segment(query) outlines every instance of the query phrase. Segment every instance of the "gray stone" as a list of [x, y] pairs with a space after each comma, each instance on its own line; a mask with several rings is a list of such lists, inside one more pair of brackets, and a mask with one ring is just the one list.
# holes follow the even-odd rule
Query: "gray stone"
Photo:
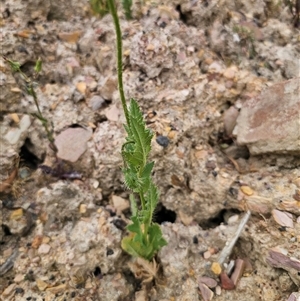
[[12, 128], [11, 128], [5, 136], [5, 138], [10, 144], [14, 144], [18, 143], [20, 139], [22, 134], [27, 131], [31, 124], [30, 116], [28, 115], [24, 115], [21, 119], [19, 124], [18, 127]]
[[245, 145], [249, 148], [250, 153], [255, 155], [268, 153], [287, 154], [300, 154], [300, 115], [299, 82], [299, 77], [291, 80], [276, 84], [262, 92], [260, 96], [246, 101], [242, 108], [237, 121], [237, 125], [234, 130], [233, 134], [237, 137], [238, 144]]
[[89, 100], [89, 106], [93, 109], [91, 110], [95, 111], [99, 109], [104, 105], [105, 101], [101, 96], [95, 95]]

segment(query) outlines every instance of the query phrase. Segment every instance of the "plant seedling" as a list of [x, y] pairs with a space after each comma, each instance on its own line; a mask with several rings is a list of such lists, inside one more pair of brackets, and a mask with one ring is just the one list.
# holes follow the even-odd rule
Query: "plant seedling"
[[33, 80], [32, 79], [30, 78], [22, 71], [20, 62], [14, 61], [13, 61], [3, 56], [3, 59], [9, 64], [11, 69], [13, 73], [14, 74], [18, 73], [20, 77], [22, 80], [22, 84], [28, 95], [32, 96], [36, 107], [38, 112], [31, 114], [35, 117], [40, 120], [42, 124], [46, 131], [48, 140], [49, 140], [51, 149], [53, 149], [55, 153], [57, 153], [57, 149], [54, 143], [53, 129], [52, 128], [50, 129], [48, 124], [48, 120], [44, 117], [40, 109], [38, 100], [37, 95], [34, 88], [36, 84], [34, 81], [38, 76], [41, 71], [42, 67], [42, 63], [41, 58], [37, 60], [34, 68], [34, 72]]
[[[126, 141], [123, 145], [121, 151], [124, 164], [123, 170], [125, 186], [131, 190], [130, 199], [132, 215], [131, 219], [132, 223], [127, 226], [127, 230], [131, 233], [122, 240], [122, 247], [126, 252], [135, 257], [141, 257], [151, 261], [154, 256], [161, 248], [167, 244], [166, 240], [163, 238], [161, 229], [158, 224], [153, 222], [153, 215], [158, 202], [159, 195], [158, 190], [152, 179], [151, 174], [155, 163], [148, 161], [153, 134], [146, 126], [142, 113], [136, 100], [131, 98], [129, 108], [127, 106], [123, 89], [122, 68], [122, 41], [121, 30], [114, 0], [107, 0], [108, 7], [114, 21], [116, 33], [118, 86], [123, 109], [126, 120], [125, 129], [127, 134]], [[97, 0], [91, 0], [94, 4]]]
[[55, 144], [53, 126], [49, 127], [49, 122], [43, 115], [40, 108], [37, 95], [35, 89], [36, 83], [34, 82], [37, 78], [42, 68], [42, 61], [39, 59], [37, 60], [34, 68], [34, 72], [33, 79], [27, 76], [22, 70], [21, 64], [19, 62], [11, 60], [3, 56], [3, 59], [9, 64], [13, 74], [18, 74], [21, 81], [20, 83], [24, 89], [27, 94], [33, 97], [34, 102], [38, 112], [32, 114], [34, 117], [40, 120], [47, 134], [47, 140], [48, 138], [50, 148], [54, 151], [56, 161], [54, 167], [50, 167], [46, 165], [40, 165], [39, 167], [44, 174], [48, 174], [54, 177], [62, 179], [81, 179], [82, 175], [75, 171], [67, 171], [64, 164], [63, 160], [57, 157], [57, 148]]

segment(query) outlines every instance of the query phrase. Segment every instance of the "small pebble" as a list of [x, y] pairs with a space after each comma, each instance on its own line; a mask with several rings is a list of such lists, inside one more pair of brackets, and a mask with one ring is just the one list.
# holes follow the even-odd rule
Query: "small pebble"
[[18, 174], [21, 179], [25, 179], [29, 177], [30, 176], [30, 172], [28, 168], [20, 168], [18, 172]]
[[239, 215], [234, 215], [228, 218], [228, 225], [232, 225], [236, 223], [239, 219]]
[[294, 193], [293, 197], [295, 200], [300, 202], [300, 190], [298, 189], [295, 191], [295, 195]]
[[203, 255], [204, 259], [208, 259], [212, 256], [211, 255], [210, 251], [206, 251], [206, 253], [205, 251]]
[[244, 259], [245, 265], [245, 271], [243, 272], [248, 273], [252, 273], [253, 271], [253, 267], [249, 259], [247, 258]]
[[20, 287], [18, 287], [15, 289], [15, 293], [18, 294], [23, 294], [24, 293], [24, 289]]
[[87, 205], [85, 204], [80, 204], [79, 211], [82, 215], [83, 214], [86, 213], [87, 209]]
[[19, 209], [17, 209], [12, 212], [10, 216], [10, 220], [17, 220], [23, 216], [23, 209], [21, 208]]
[[293, 216], [291, 213], [282, 211], [275, 209], [273, 210], [272, 211], [272, 215], [274, 219], [278, 224], [282, 226], [287, 227], [293, 228]]
[[130, 206], [129, 201], [121, 197], [116, 195], [112, 195], [112, 203], [117, 212], [117, 213], [119, 216], [122, 212], [123, 211], [129, 208], [130, 208]]
[[211, 270], [214, 274], [219, 275], [221, 274], [222, 270], [222, 269], [219, 263], [217, 262], [213, 262], [211, 266]]
[[17, 124], [21, 121], [20, 120], [18, 114], [14, 113], [12, 113], [9, 115], [12, 120]]
[[93, 180], [93, 185], [92, 183], [93, 187], [93, 188], [97, 189], [99, 186], [99, 181], [95, 180]]
[[41, 244], [43, 240], [43, 237], [40, 235], [36, 235], [38, 236], [35, 236], [31, 244], [31, 247], [35, 249], [37, 249]]
[[232, 290], [236, 287], [235, 286], [233, 282], [228, 276], [225, 272], [223, 272], [220, 274], [221, 286], [222, 288], [226, 290]]
[[95, 111], [99, 109], [105, 104], [105, 101], [101, 96], [95, 95], [89, 100], [89, 106], [91, 107], [93, 111]]
[[222, 223], [219, 227], [219, 229], [222, 231], [224, 231], [228, 228], [223, 224]]
[[224, 71], [223, 76], [228, 79], [234, 79], [235, 75], [237, 71], [237, 68], [235, 67], [232, 67], [228, 68]]
[[166, 147], [169, 145], [169, 141], [168, 137], [164, 136], [160, 136], [162, 135], [156, 137], [156, 142], [161, 146], [165, 148]]
[[204, 284], [210, 288], [213, 288], [217, 286], [217, 281], [215, 279], [208, 277], [204, 276], [202, 277], [198, 277], [198, 282], [200, 282]]
[[293, 293], [289, 296], [289, 297], [287, 301], [299, 301], [300, 295], [300, 293], [295, 292]]
[[221, 295], [221, 287], [218, 285], [215, 289], [216, 296], [217, 295]]
[[9, 296], [16, 287], [16, 283], [15, 285], [14, 283], [10, 285], [3, 291], [2, 296]]
[[32, 263], [36, 263], [40, 262], [41, 258], [38, 256], [37, 256], [32, 259]]
[[80, 31], [75, 31], [73, 32], [62, 32], [58, 34], [59, 39], [68, 43], [74, 43], [74, 45], [78, 41], [82, 34], [82, 32]]
[[228, 136], [232, 135], [233, 130], [236, 124], [236, 121], [239, 114], [239, 111], [233, 106], [232, 106], [227, 110], [225, 111], [223, 117], [224, 123], [224, 127], [225, 131]]
[[234, 285], [237, 285], [237, 283], [242, 276], [244, 272], [246, 264], [245, 264], [244, 260], [240, 259], [237, 259], [235, 262], [235, 267], [234, 271], [231, 276], [231, 279]]
[[300, 188], [300, 177], [298, 177], [298, 178], [294, 180], [295, 185], [299, 188]]
[[248, 196], [249, 196], [253, 195], [253, 190], [248, 186], [241, 186], [241, 188], [240, 188], [243, 193]]
[[37, 279], [36, 282], [37, 286], [40, 291], [44, 291], [48, 286], [48, 284], [42, 280], [41, 279]]
[[82, 94], [84, 95], [86, 91], [86, 83], [84, 82], [78, 82], [76, 85], [76, 89]]
[[45, 236], [44, 236], [42, 240], [42, 243], [47, 244], [49, 243], [51, 239], [49, 238], [51, 237]]
[[202, 297], [203, 297], [204, 301], [208, 301], [212, 300], [212, 299], [214, 295], [214, 294], [205, 284], [201, 283], [198, 284]]
[[48, 254], [51, 248], [51, 246], [47, 244], [41, 244], [38, 250], [38, 253], [41, 254]]
[[168, 133], [168, 138], [170, 139], [174, 139], [176, 135], [176, 131], [172, 130]]
[[24, 275], [22, 274], [17, 274], [14, 279], [14, 280], [15, 283], [19, 283], [23, 281], [24, 279]]
[[120, 112], [120, 111], [117, 107], [116, 105], [112, 105], [106, 112], [105, 114], [108, 120], [111, 121], [115, 121], [115, 122], [119, 120]]

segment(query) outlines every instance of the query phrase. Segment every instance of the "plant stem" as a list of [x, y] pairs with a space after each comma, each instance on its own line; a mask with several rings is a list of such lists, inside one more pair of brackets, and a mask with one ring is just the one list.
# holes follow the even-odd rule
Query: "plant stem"
[[[147, 244], [148, 240], [148, 232], [149, 226], [151, 222], [151, 218], [150, 220], [146, 220], [143, 225], [144, 225], [143, 233], [144, 239], [145, 244]], [[145, 211], [146, 209], [146, 204], [143, 192], [140, 192], [139, 195], [141, 203], [142, 209], [142, 211]]]
[[55, 152], [55, 156], [58, 151], [58, 150], [54, 142], [55, 140], [51, 131], [48, 126], [48, 120], [44, 118], [40, 109], [36, 93], [33, 87], [33, 85], [34, 84], [30, 83], [29, 92], [30, 94], [33, 98], [38, 111], [39, 118], [43, 126], [46, 131], [47, 135], [47, 137], [51, 145], [52, 150]]
[[[39, 106], [38, 99], [35, 91], [34, 88], [32, 80], [20, 69], [20, 64], [9, 59], [3, 56], [2, 56], [5, 61], [9, 64], [13, 72], [16, 72], [20, 74], [25, 82], [26, 87], [26, 91], [29, 95], [33, 97], [35, 105], [37, 109], [38, 113], [34, 114], [41, 122], [43, 126], [46, 131], [48, 140], [49, 140], [51, 148], [55, 152], [55, 156], [58, 150], [54, 143], [55, 140], [51, 131], [48, 126], [48, 120], [43, 116]], [[34, 77], [35, 79], [39, 73], [37, 71]]]
[[122, 38], [120, 26], [115, 4], [113, 0], [108, 0], [108, 3], [109, 9], [113, 18], [114, 23], [116, 32], [117, 50], [117, 67], [118, 83], [118, 87], [121, 101], [124, 113], [128, 127], [129, 125], [130, 127], [128, 110], [124, 93], [123, 83], [122, 70]]
[[139, 194], [141, 202], [142, 210], [146, 210], [146, 207], [145, 200], [143, 192], [140, 192]]

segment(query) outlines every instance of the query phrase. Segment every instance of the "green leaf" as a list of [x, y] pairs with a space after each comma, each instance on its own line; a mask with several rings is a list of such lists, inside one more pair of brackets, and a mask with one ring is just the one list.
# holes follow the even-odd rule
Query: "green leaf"
[[21, 64], [19, 62], [10, 60], [5, 57], [4, 58], [6, 62], [8, 62], [9, 65], [13, 72], [19, 72], [20, 70]]
[[132, 223], [127, 226], [126, 228], [130, 231], [137, 234], [136, 236], [135, 234], [135, 240], [138, 241], [140, 240], [142, 244], [143, 235], [142, 228], [141, 230], [141, 225], [137, 216], [133, 216], [131, 217]]
[[150, 213], [151, 211], [151, 220], [152, 218], [153, 212], [154, 212], [158, 202], [159, 196], [157, 188], [153, 183], [151, 180], [149, 187], [148, 192], [147, 190], [146, 199], [147, 209]]
[[164, 246], [168, 244], [163, 237], [159, 224], [154, 224], [150, 226], [148, 233], [146, 245], [140, 234], [135, 233], [123, 238], [121, 246], [126, 252], [135, 257], [142, 257], [150, 261], [156, 253]]
[[130, 194], [130, 198], [131, 210], [132, 216], [135, 216], [133, 217], [137, 216], [138, 209], [137, 207], [137, 203], [133, 194]]
[[40, 58], [36, 61], [36, 63], [34, 69], [36, 73], [39, 73], [41, 71], [42, 67], [42, 62]]
[[126, 19], [130, 19], [132, 18], [131, 13], [132, 0], [122, 0], [122, 3], [126, 18]]
[[151, 131], [147, 129], [144, 121], [142, 113], [137, 103], [134, 99], [131, 99], [129, 110], [129, 120], [130, 124], [129, 125], [133, 140], [135, 143], [135, 149], [131, 156], [132, 160], [135, 162], [140, 162], [138, 163], [143, 166], [147, 163], [147, 158], [151, 149], [151, 142], [153, 135]]
[[144, 193], [148, 191], [151, 180], [151, 174], [154, 164], [154, 162], [149, 162], [151, 163], [147, 163], [145, 167], [142, 170], [140, 180], [141, 178], [142, 186], [142, 190]]
[[153, 250], [155, 253], [159, 251], [163, 246], [167, 245], [167, 241], [163, 238], [162, 232], [160, 227], [156, 222], [149, 227], [148, 235], [149, 237], [149, 244], [152, 245]]
[[138, 193], [142, 190], [142, 186], [143, 182], [139, 179], [138, 174], [133, 166], [129, 166], [129, 167], [123, 169], [124, 177], [124, 182], [126, 187], [131, 190], [137, 193]]
[[133, 242], [132, 237], [128, 236], [123, 238], [121, 244], [122, 249], [132, 256], [135, 257], [139, 257], [141, 256], [139, 250], [141, 249], [139, 245], [138, 244]]

